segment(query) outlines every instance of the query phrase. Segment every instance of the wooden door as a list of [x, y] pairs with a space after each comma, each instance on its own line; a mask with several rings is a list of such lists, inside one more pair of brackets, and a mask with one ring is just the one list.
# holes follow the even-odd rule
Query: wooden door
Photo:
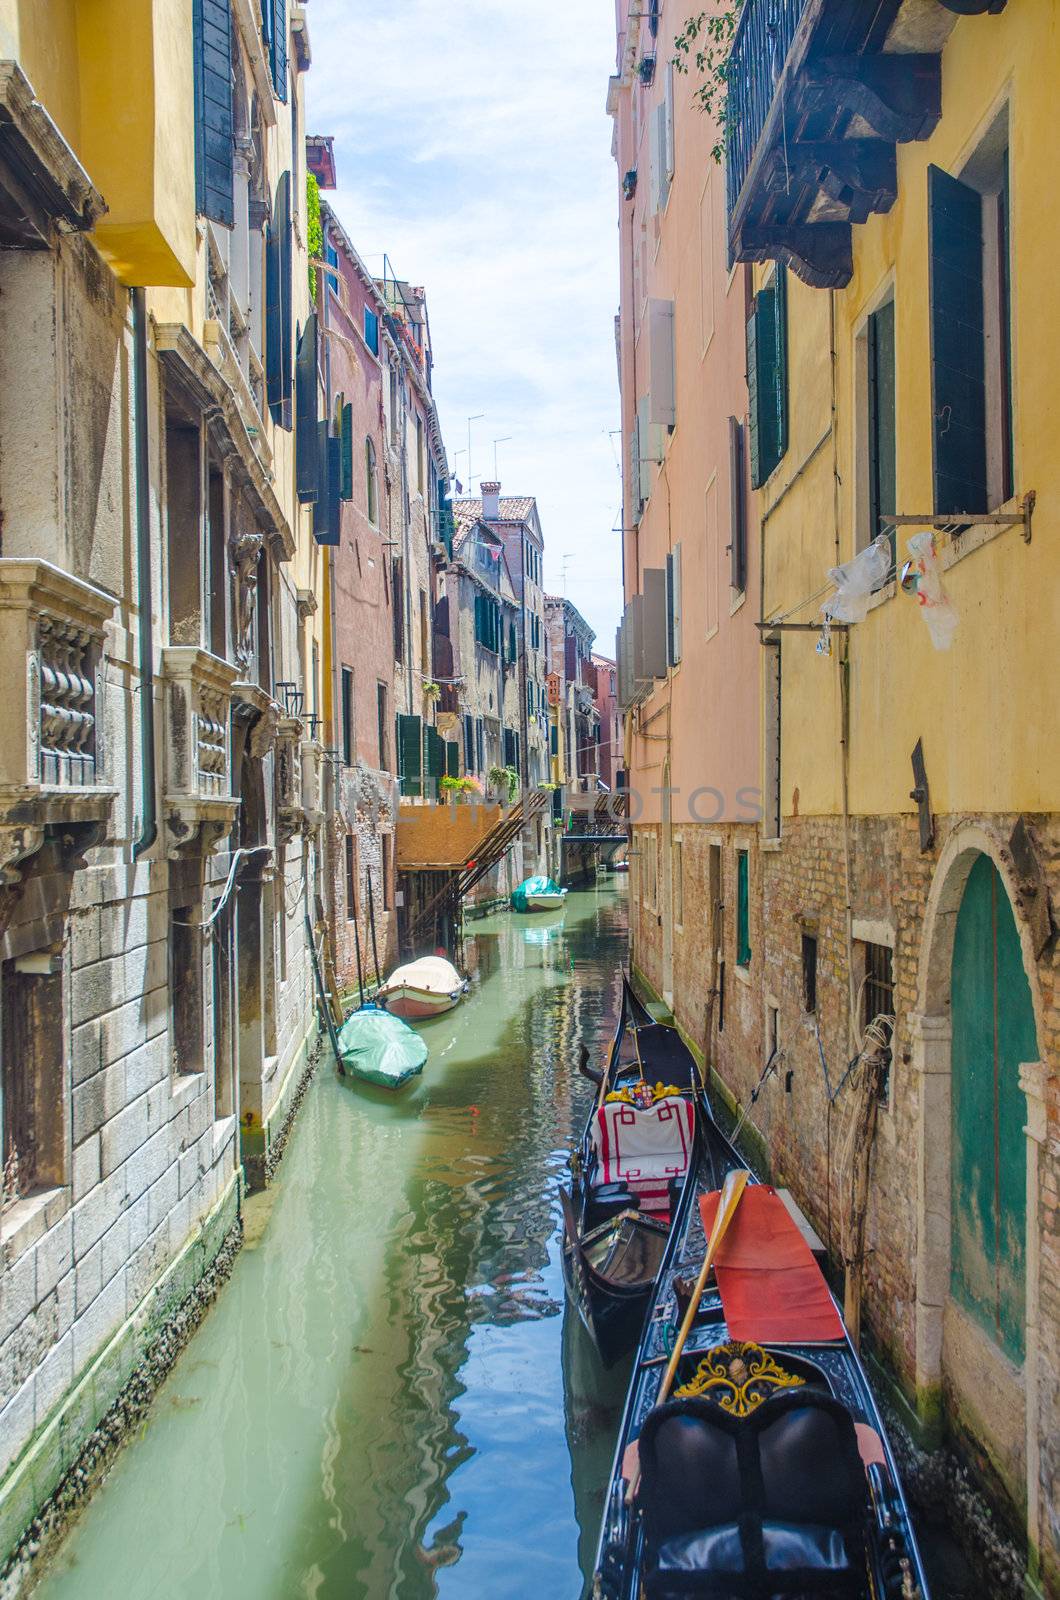
[[957, 919], [952, 966], [952, 1026], [951, 1293], [1015, 1362], [1024, 1356], [1026, 1183], [1025, 1098], [1019, 1086], [1019, 1065], [1038, 1058], [1031, 994], [1011, 905], [996, 869], [988, 857], [979, 856], [969, 876]]

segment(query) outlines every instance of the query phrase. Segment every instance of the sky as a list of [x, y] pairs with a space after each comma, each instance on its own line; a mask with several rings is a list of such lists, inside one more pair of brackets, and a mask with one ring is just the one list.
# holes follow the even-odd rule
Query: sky
[[[384, 251], [396, 275], [426, 288], [434, 356], [434, 384], [451, 470], [469, 493], [494, 475], [494, 440], [502, 494], [536, 494], [544, 534], [546, 588], [567, 595], [597, 632], [597, 649], [611, 656], [620, 612], [620, 435], [614, 324], [618, 303], [617, 184], [605, 98], [615, 53], [613, 0], [581, 0], [560, 12], [511, 0], [387, 0], [370, 8], [363, 0], [312, 0], [308, 13], [313, 62], [306, 81], [308, 133], [334, 135], [338, 188], [327, 196], [369, 269], [381, 275]], [[468, 417], [471, 422], [471, 487], [468, 476]]]

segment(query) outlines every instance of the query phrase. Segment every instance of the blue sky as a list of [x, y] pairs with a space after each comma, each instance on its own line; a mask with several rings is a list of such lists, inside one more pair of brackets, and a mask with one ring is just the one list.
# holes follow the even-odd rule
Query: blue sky
[[598, 633], [598, 648], [611, 655], [620, 608], [620, 449], [614, 326], [617, 303], [617, 187], [604, 102], [615, 50], [613, 0], [582, 0], [562, 10], [526, 6], [517, 0], [393, 0], [376, 9], [348, 0], [313, 0], [308, 10], [313, 59], [307, 82], [309, 133], [334, 135], [339, 189], [328, 197], [371, 270], [381, 271], [384, 250], [397, 274], [426, 287], [435, 355], [435, 385], [451, 466], [468, 491], [467, 418], [473, 415], [471, 469], [475, 479], [493, 476], [495, 438], [503, 493], [537, 495], [546, 543], [546, 586], [568, 595]]

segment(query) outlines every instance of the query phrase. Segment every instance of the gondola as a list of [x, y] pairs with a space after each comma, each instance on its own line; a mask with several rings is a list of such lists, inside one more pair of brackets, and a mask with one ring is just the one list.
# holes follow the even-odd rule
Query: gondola
[[[691, 1595], [718, 1600], [928, 1600], [928, 1588], [892, 1450], [868, 1382], [817, 1261], [783, 1196], [753, 1181], [738, 1195], [745, 1177], [729, 1147], [730, 1173], [718, 1192], [717, 1173], [700, 1164], [695, 1197], [671, 1232], [637, 1354], [617, 1444], [591, 1590], [594, 1600], [669, 1600]], [[693, 1286], [710, 1253], [714, 1267], [697, 1302]]]
[[594, 1070], [584, 1049], [579, 1067], [598, 1089], [580, 1145], [571, 1160], [572, 1191], [560, 1193], [564, 1224], [562, 1266], [567, 1292], [606, 1364], [611, 1364], [635, 1346], [671, 1229], [681, 1222], [703, 1160], [720, 1183], [726, 1169], [717, 1162], [730, 1152], [715, 1130], [702, 1095], [696, 1063], [675, 1029], [656, 1022], [625, 979], [619, 1020], [604, 1067]]

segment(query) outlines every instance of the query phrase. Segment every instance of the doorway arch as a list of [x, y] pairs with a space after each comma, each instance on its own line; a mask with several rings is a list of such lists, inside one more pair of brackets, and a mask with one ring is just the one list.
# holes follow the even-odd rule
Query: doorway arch
[[965, 822], [953, 829], [941, 853], [926, 905], [918, 977], [918, 1010], [910, 1017], [914, 1064], [919, 1086], [917, 1233], [916, 1377], [919, 1408], [980, 1442], [1013, 1501], [1026, 1503], [1029, 1538], [1037, 1543], [1039, 1446], [1038, 1387], [1038, 1149], [1044, 1138], [1044, 1070], [1039, 1059], [1044, 1010], [1031, 931], [1022, 913], [1006, 839], [979, 823]]

